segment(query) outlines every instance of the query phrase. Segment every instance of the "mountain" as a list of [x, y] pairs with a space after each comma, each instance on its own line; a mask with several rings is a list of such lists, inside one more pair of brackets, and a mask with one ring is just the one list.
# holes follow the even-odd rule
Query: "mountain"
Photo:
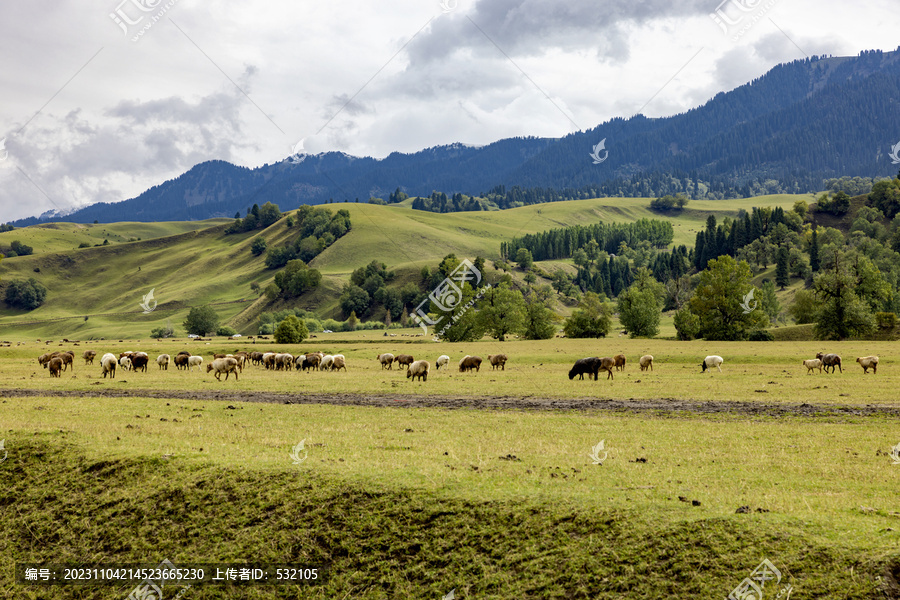
[[[868, 177], [895, 175], [895, 167], [887, 155], [900, 133], [900, 50], [891, 52], [867, 51], [856, 57], [814, 57], [779, 65], [754, 81], [718, 95], [700, 107], [670, 117], [653, 119], [640, 115], [614, 119], [585, 132], [577, 132], [560, 139], [526, 137], [506, 139], [478, 148], [461, 144], [435, 147], [409, 154], [393, 153], [383, 159], [354, 157], [340, 152], [303, 155], [250, 170], [220, 160], [201, 163], [182, 175], [123, 202], [94, 204], [65, 216], [66, 222], [196, 220], [244, 213], [250, 206], [271, 201], [287, 211], [300, 205], [378, 197], [385, 198], [398, 187], [410, 196], [429, 195], [433, 191], [478, 195], [501, 186], [581, 190], [580, 196], [653, 196], [681, 191], [695, 198], [747, 197], [755, 193], [821, 191], [824, 179], [846, 175]], [[599, 165], [588, 155], [601, 139], [605, 145]], [[46, 220], [42, 216], [12, 223], [21, 226]]]

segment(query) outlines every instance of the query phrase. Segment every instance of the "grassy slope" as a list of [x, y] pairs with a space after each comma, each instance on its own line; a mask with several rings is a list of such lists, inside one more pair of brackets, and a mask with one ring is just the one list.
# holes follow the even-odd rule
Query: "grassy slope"
[[[0, 260], [0, 279], [35, 277], [50, 290], [46, 304], [31, 313], [0, 309], [0, 323], [6, 340], [24, 337], [140, 337], [169, 320], [178, 326], [191, 306], [207, 303], [255, 299], [248, 286], [254, 280], [264, 287], [274, 275], [249, 253], [249, 243], [258, 233], [225, 236], [224, 225], [141, 241], [78, 250], [67, 239], [64, 251]], [[298, 303], [327, 316], [335, 316], [337, 293], [353, 269], [377, 259], [407, 275], [426, 265], [433, 265], [452, 251], [459, 256], [497, 258], [500, 242], [525, 233], [599, 221], [632, 221], [643, 217], [671, 219], [675, 223], [676, 243], [690, 243], [710, 212], [720, 218], [751, 206], [791, 206], [797, 196], [781, 195], [741, 200], [692, 202], [689, 210], [676, 217], [659, 217], [647, 209], [647, 199], [609, 198], [553, 203], [492, 212], [440, 214], [415, 211], [403, 206], [379, 206], [356, 203], [329, 205], [332, 210], [347, 208], [352, 214], [353, 230], [312, 262], [324, 275], [321, 289]], [[252, 318], [242, 318], [241, 310], [254, 315], [262, 302], [217, 306], [224, 321], [239, 325], [245, 333], [252, 333]], [[124, 237], [149, 237], [155, 225], [120, 224], [103, 227]], [[10, 322], [33, 321], [73, 316], [125, 312], [132, 314], [14, 327]], [[291, 235], [283, 220], [261, 233], [272, 247]], [[139, 302], [153, 288], [160, 307], [150, 315], [142, 315]], [[29, 228], [8, 233], [28, 244]], [[165, 227], [187, 228], [186, 224], [161, 224], [155, 231]], [[40, 232], [46, 242], [53, 229]]]
[[[876, 452], [893, 427], [887, 420], [739, 419], [453, 410], [399, 410], [307, 405], [264, 405], [135, 398], [13, 398], [0, 401], [9, 459], [0, 464], [0, 598], [123, 598], [129, 589], [91, 587], [51, 589], [28, 596], [11, 581], [15, 561], [80, 562], [226, 562], [330, 564], [331, 572], [324, 589], [256, 588], [240, 591], [207, 586], [191, 589], [191, 598], [439, 598], [455, 587], [457, 598], [722, 598], [766, 557], [777, 565], [800, 598], [872, 598], [890, 570], [900, 570], [891, 500], [900, 472]], [[602, 466], [592, 465], [587, 451], [602, 436], [610, 455]], [[302, 465], [293, 465], [287, 453], [302, 438], [309, 453]], [[734, 514], [741, 504], [771, 512]]]

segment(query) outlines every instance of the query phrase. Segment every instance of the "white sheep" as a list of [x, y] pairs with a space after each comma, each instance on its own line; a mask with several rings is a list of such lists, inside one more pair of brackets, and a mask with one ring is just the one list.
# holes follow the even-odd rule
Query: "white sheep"
[[160, 369], [163, 369], [167, 370], [169, 362], [171, 358], [169, 354], [160, 354], [156, 360], [157, 363]]
[[713, 367], [717, 368], [719, 372], [722, 372], [720, 367], [724, 362], [723, 358], [719, 356], [715, 355], [711, 355], [706, 357], [701, 365], [703, 372]]
[[202, 356], [197, 355], [193, 355], [188, 357], [188, 367], [189, 371], [192, 371], [192, 368], [196, 366], [196, 367], [201, 368], [202, 366], [203, 360]]
[[653, 363], [653, 355], [644, 355], [639, 360], [640, 370], [643, 371], [648, 370], [652, 371], [653, 369], [652, 363]]
[[390, 353], [378, 354], [376, 358], [381, 364], [383, 370], [386, 366], [388, 370], [391, 370], [394, 359], [394, 355]]
[[436, 362], [436, 370], [440, 370], [441, 367], [449, 367], [450, 357], [447, 355], [441, 355]]
[[407, 378], [412, 378], [413, 382], [418, 376], [421, 381], [427, 381], [427, 378], [430, 366], [429, 361], [421, 360], [412, 362], [407, 371]]
[[823, 364], [820, 359], [807, 359], [802, 362], [803, 366], [805, 366], [808, 370], [807, 375], [811, 374], [814, 369], [818, 369], [821, 374]]
[[115, 355], [111, 353], [105, 353], [101, 359], [102, 372], [104, 379], [110, 373], [111, 378], [115, 378], [115, 374], [118, 363], [118, 361]]
[[221, 381], [220, 374], [225, 372], [227, 381], [230, 374], [234, 372], [236, 381], [238, 380], [238, 364], [237, 359], [225, 357], [227, 358], [216, 359], [207, 365], [207, 374], [211, 371], [215, 371], [214, 374], [217, 380]]
[[119, 366], [120, 366], [127, 371], [131, 369], [132, 365], [131, 359], [127, 356], [123, 356], [119, 361]]
[[329, 354], [323, 356], [320, 362], [320, 370], [330, 370], [333, 364], [334, 356]]
[[879, 357], [877, 356], [869, 356], [865, 357], [858, 357], [856, 360], [861, 366], [864, 370], [864, 374], [868, 372], [868, 368], [872, 368], [873, 372], [877, 374], [877, 368]]

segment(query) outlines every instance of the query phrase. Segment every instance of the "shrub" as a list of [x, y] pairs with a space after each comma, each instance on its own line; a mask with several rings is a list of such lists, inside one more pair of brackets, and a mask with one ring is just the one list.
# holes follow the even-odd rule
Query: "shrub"
[[878, 328], [887, 330], [892, 329], [897, 326], [897, 315], [892, 312], [878, 312], [874, 314]]
[[748, 337], [749, 341], [774, 341], [774, 337], [769, 331], [763, 330], [755, 330], [750, 332]]
[[230, 337], [238, 333], [231, 326], [220, 326], [216, 331], [216, 336]]
[[42, 305], [46, 297], [47, 289], [34, 278], [31, 278], [26, 281], [20, 280], [14, 280], [10, 281], [6, 289], [5, 300], [10, 307], [28, 310], [33, 310]]

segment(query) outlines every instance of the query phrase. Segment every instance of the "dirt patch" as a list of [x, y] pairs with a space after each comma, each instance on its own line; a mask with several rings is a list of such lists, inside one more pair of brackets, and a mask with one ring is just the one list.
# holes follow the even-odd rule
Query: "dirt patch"
[[592, 397], [576, 399], [506, 396], [470, 397], [440, 396], [338, 394], [289, 394], [248, 391], [194, 391], [126, 390], [99, 390], [93, 391], [16, 389], [1, 389], [0, 397], [142, 397], [185, 400], [290, 404], [325, 404], [330, 405], [405, 408], [426, 408], [551, 411], [557, 410], [630, 412], [637, 413], [656, 412], [665, 413], [724, 414], [779, 417], [786, 416], [812, 417], [883, 416], [900, 417], [900, 406], [845, 406], [802, 404], [768, 404], [751, 402], [688, 401], [668, 398], [636, 400], [617, 400]]

